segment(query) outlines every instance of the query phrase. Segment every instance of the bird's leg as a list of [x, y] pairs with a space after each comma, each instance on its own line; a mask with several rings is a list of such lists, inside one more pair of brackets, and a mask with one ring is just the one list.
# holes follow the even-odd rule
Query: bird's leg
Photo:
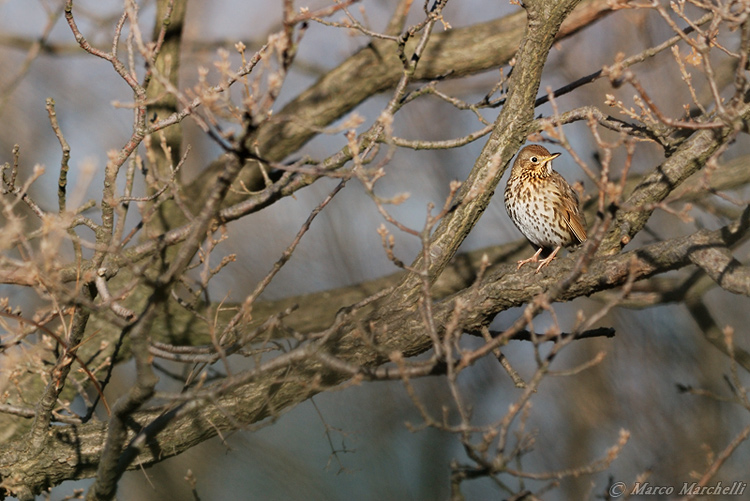
[[550, 264], [550, 263], [555, 257], [562, 247], [563, 246], [557, 246], [549, 256], [541, 260], [539, 265], [537, 268], [535, 273], [539, 273], [540, 270], [544, 267]]
[[517, 261], [518, 267], [517, 265], [517, 270], [521, 268], [524, 264], [531, 263], [529, 262], [534, 263], [538, 262], [538, 258], [541, 253], [544, 250], [541, 246], [534, 255], [530, 258], [522, 260]]

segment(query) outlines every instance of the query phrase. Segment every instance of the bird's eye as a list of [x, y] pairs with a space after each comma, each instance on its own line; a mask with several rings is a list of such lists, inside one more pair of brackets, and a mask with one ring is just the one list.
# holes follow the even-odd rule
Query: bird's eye
[[536, 163], [538, 162], [538, 158], [536, 156], [532, 156], [534, 157], [530, 157], [532, 158], [530, 159], [532, 163]]

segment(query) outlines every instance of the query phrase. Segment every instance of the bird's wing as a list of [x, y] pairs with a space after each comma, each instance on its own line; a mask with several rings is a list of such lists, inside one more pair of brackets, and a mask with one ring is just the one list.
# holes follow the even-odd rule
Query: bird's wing
[[587, 239], [585, 218], [580, 209], [579, 199], [577, 194], [559, 173], [554, 172], [553, 179], [554, 183], [560, 191], [561, 195], [562, 209], [565, 221], [568, 226], [575, 236], [579, 243], [583, 242]]

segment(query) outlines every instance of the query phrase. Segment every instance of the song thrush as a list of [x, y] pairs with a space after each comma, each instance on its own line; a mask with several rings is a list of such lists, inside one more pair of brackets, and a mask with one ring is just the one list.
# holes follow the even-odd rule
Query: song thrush
[[552, 261], [561, 248], [579, 244], [587, 239], [584, 216], [580, 209], [578, 196], [561, 175], [552, 169], [552, 162], [560, 153], [551, 154], [547, 149], [539, 145], [529, 145], [522, 149], [515, 159], [505, 191], [505, 207], [510, 217], [521, 232], [538, 250], [531, 258], [518, 261], [518, 269], [528, 262], [538, 262], [540, 254], [544, 251], [551, 252], [547, 257], [542, 259], [535, 273], [537, 273]]

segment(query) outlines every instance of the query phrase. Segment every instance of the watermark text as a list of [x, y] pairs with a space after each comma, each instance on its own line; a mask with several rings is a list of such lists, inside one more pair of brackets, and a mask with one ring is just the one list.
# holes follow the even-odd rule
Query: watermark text
[[615, 482], [610, 486], [609, 493], [614, 499], [623, 495], [636, 496], [668, 496], [675, 495], [684, 496], [688, 495], [699, 496], [714, 496], [718, 495], [727, 496], [741, 496], [745, 493], [748, 483], [740, 481], [729, 483], [719, 481], [713, 484], [705, 485], [700, 485], [696, 482], [684, 482], [679, 485], [658, 485], [647, 482], [636, 482], [632, 486], [628, 486], [625, 482]]

